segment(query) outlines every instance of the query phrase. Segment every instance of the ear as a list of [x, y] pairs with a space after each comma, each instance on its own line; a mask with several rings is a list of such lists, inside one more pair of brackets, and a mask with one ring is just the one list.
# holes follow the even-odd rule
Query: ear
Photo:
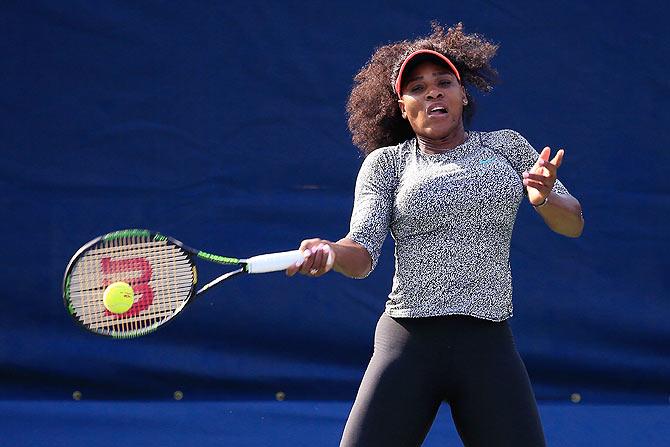
[[465, 89], [463, 85], [461, 85], [462, 95], [462, 102], [464, 106], [468, 104], [468, 100], [467, 95]]
[[405, 106], [403, 101], [402, 99], [398, 99], [398, 103], [401, 113], [403, 119], [407, 119], [407, 115], [405, 110]]

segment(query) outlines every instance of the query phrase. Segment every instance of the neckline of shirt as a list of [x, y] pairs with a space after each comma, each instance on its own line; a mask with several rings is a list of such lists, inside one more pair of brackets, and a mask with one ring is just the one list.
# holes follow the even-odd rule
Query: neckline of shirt
[[416, 154], [427, 159], [442, 159], [451, 158], [455, 155], [461, 154], [465, 149], [469, 149], [475, 142], [479, 140], [476, 136], [477, 136], [478, 132], [474, 131], [468, 131], [465, 138], [464, 142], [458, 145], [453, 148], [443, 152], [434, 154], [430, 154], [423, 152], [419, 146], [416, 136], [413, 140], [413, 144], [414, 150]]

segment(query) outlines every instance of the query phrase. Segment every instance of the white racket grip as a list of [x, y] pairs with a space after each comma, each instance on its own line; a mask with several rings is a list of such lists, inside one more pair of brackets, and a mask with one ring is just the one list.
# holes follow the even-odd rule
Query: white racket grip
[[243, 261], [247, 263], [247, 272], [252, 274], [279, 271], [285, 270], [289, 267], [293, 265], [299, 260], [305, 259], [300, 250], [290, 251], [266, 254], [255, 256]]

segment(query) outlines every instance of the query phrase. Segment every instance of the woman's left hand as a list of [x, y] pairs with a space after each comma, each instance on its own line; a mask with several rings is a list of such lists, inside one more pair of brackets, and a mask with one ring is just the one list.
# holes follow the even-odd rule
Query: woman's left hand
[[530, 171], [523, 172], [523, 183], [526, 187], [529, 201], [534, 205], [540, 205], [547, 198], [551, 191], [557, 178], [557, 170], [561, 165], [564, 153], [563, 149], [559, 150], [550, 162], [549, 159], [551, 152], [550, 147], [545, 147], [540, 154], [540, 156]]

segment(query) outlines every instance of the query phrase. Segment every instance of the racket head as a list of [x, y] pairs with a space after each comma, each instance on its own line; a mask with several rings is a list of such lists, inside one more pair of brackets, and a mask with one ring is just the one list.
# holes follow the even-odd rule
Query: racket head
[[[134, 338], [153, 332], [176, 316], [195, 294], [197, 275], [195, 264], [195, 250], [189, 248], [177, 240], [150, 230], [128, 229], [106, 234], [92, 240], [79, 249], [71, 259], [66, 269], [63, 281], [63, 296], [65, 307], [78, 325], [95, 334], [116, 338]], [[106, 286], [121, 280], [131, 285], [134, 293], [134, 303], [127, 312], [116, 314], [107, 310], [102, 300]]]

